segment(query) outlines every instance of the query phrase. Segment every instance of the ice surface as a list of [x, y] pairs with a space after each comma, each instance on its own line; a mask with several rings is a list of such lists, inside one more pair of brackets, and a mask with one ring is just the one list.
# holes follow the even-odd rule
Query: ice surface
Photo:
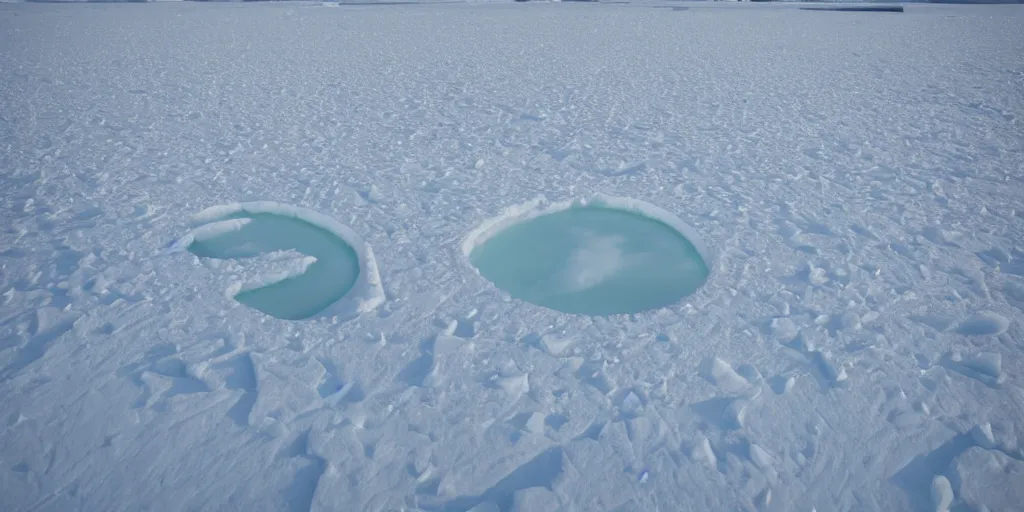
[[974, 510], [1007, 511], [1019, 508], [1024, 499], [1024, 487], [1020, 484], [1024, 479], [1024, 461], [1019, 457], [1013, 458], [1002, 452], [994, 450], [987, 450], [981, 447], [972, 447], [958, 457], [952, 469], [959, 484], [959, 498], [968, 506]]
[[1000, 354], [991, 352], [983, 352], [963, 362], [964, 366], [994, 379], [1000, 379], [1002, 376], [1002, 360]]
[[1005, 333], [1009, 327], [1009, 319], [997, 313], [991, 312], [983, 312], [972, 316], [961, 322], [957, 328], [958, 333], [968, 335], [997, 335]]
[[[806, 12], [794, 4], [648, 2], [638, 3], [344, 6], [312, 3], [101, 5], [0, 4], [0, 498], [3, 510], [509, 511], [518, 508], [625, 511], [682, 510], [934, 511], [932, 484], [940, 474], [949, 482], [952, 510], [1013, 508], [1020, 503], [1024, 299], [1022, 69], [1024, 12], [1020, 6], [909, 5], [903, 14]], [[651, 219], [676, 219], [708, 267], [707, 280], [689, 296], [628, 315], [576, 316], [511, 298], [475, 270], [468, 257], [479, 242], [548, 208], [604, 195], [629, 199], [608, 206]], [[266, 213], [322, 227], [355, 251], [360, 275], [343, 299], [308, 321], [281, 320], [223, 295], [309, 273], [324, 259], [291, 243], [222, 246], [238, 259], [200, 258], [184, 250], [196, 240], [238, 240]], [[594, 266], [588, 273], [554, 272], [551, 285], [597, 287], [628, 259], [630, 233], [606, 233], [599, 226], [582, 237], [575, 260]]]

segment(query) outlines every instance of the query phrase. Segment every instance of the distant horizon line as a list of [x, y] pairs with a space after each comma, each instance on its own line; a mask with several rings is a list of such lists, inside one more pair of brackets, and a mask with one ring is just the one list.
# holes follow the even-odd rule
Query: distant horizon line
[[546, 2], [553, 3], [565, 2], [572, 3], [655, 3], [659, 2], [676, 3], [686, 2], [727, 3], [802, 3], [833, 4], [837, 3], [850, 4], [951, 4], [974, 5], [997, 5], [1024, 4], [1024, 0], [382, 0], [378, 1], [370, 0], [0, 0], [0, 3], [49, 3], [70, 4], [93, 3], [172, 3], [181, 2], [204, 3], [313, 3], [362, 6], [383, 5], [416, 5], [449, 4], [500, 3]]

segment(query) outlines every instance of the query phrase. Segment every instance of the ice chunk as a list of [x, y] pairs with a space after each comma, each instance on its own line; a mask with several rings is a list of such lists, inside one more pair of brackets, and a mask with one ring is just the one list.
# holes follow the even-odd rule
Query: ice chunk
[[439, 334], [435, 339], [433, 350], [434, 356], [452, 352], [460, 349], [468, 344], [465, 340], [459, 338], [448, 334]]
[[731, 402], [725, 409], [723, 415], [723, 419], [733, 428], [743, 428], [745, 425], [745, 420], [749, 401], [744, 399], [738, 399]]
[[523, 374], [523, 375], [499, 378], [496, 383], [502, 389], [513, 399], [517, 399], [525, 393], [529, 391], [529, 383], [528, 374]]
[[869, 311], [861, 317], [861, 321], [862, 325], [866, 325], [870, 324], [879, 318], [880, 314], [876, 311]]
[[940, 475], [936, 475], [932, 481], [931, 488], [931, 495], [933, 504], [936, 512], [948, 512], [950, 506], [953, 500], [953, 493], [951, 485], [947, 477]]
[[572, 343], [574, 339], [567, 337], [559, 337], [551, 335], [545, 335], [540, 338], [540, 344], [544, 350], [544, 351], [553, 356], [561, 356]]
[[621, 410], [625, 413], [631, 415], [635, 415], [643, 405], [642, 401], [633, 391], [629, 391], [626, 395], [621, 405]]
[[743, 364], [736, 368], [736, 372], [746, 380], [749, 384], [759, 384], [764, 380], [759, 370], [751, 364]]
[[364, 195], [367, 201], [375, 203], [381, 201], [383, 197], [380, 191], [376, 185], [371, 185]]
[[783, 342], [789, 342], [796, 338], [799, 332], [795, 323], [789, 317], [779, 317], [771, 321], [771, 329], [774, 336]]
[[1002, 377], [1001, 364], [1001, 354], [992, 352], [983, 352], [970, 359], [963, 361], [964, 366], [980, 373], [994, 378], [998, 380]]
[[819, 286], [824, 284], [829, 281], [826, 271], [822, 268], [818, 268], [811, 265], [809, 273], [809, 280], [811, 284]]
[[769, 385], [776, 394], [783, 394], [789, 392], [795, 386], [795, 378], [792, 376], [783, 376], [779, 375], [769, 379]]
[[758, 509], [763, 510], [769, 507], [771, 502], [772, 497], [771, 488], [766, 488], [754, 498], [754, 504]]
[[991, 425], [990, 423], [985, 423], [974, 426], [971, 430], [970, 434], [972, 438], [977, 444], [980, 447], [987, 449], [991, 449], [995, 447], [995, 442]]
[[844, 329], [857, 330], [861, 329], [862, 325], [860, 316], [850, 310], [841, 316], [841, 324]]
[[988, 311], [983, 311], [972, 316], [961, 322], [957, 327], [956, 331], [961, 334], [966, 335], [999, 335], [1004, 333], [1008, 330], [1010, 321], [1004, 316], [994, 312]]
[[751, 443], [749, 447], [749, 453], [751, 461], [759, 468], [763, 469], [769, 467], [772, 463], [772, 458], [763, 448], [756, 444]]
[[740, 393], [746, 390], [750, 387], [750, 382], [736, 372], [730, 364], [715, 356], [707, 365], [706, 374], [707, 378], [724, 392], [732, 394]]
[[545, 426], [545, 417], [543, 414], [536, 412], [532, 412], [528, 413], [524, 413], [519, 419], [522, 423], [522, 429], [528, 432], [535, 433], [543, 433]]
[[690, 453], [691, 459], [707, 463], [711, 466], [715, 466], [717, 463], [717, 458], [712, 448], [709, 440], [705, 437], [703, 437], [693, 446]]

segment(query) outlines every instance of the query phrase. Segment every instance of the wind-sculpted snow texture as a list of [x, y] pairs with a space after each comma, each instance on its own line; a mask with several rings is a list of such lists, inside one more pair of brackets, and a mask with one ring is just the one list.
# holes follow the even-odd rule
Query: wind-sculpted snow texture
[[[633, 4], [536, 4], [399, 6], [244, 5], [186, 3], [137, 5], [0, 4], [0, 508], [7, 510], [627, 511], [684, 510], [864, 511], [999, 510], [1018, 505], [1024, 434], [1024, 176], [1024, 11], [1014, 6], [908, 6], [905, 13], [805, 12], [795, 5]], [[602, 194], [658, 206], [690, 227], [711, 254], [706, 282], [682, 300], [628, 314], [600, 316], [564, 313], [512, 297], [477, 272], [464, 248], [479, 226], [542, 195], [555, 204]], [[207, 257], [182, 249], [182, 237], [244, 233], [257, 216], [210, 219], [200, 228], [189, 219], [206, 208], [257, 202], [321, 217], [366, 245], [343, 238], [363, 265], [343, 308], [289, 321], [241, 303], [232, 294], [267, 276], [303, 276], [322, 258], [285, 239], [256, 237], [258, 255], [244, 259]], [[370, 246], [379, 281], [363, 274]], [[588, 244], [597, 254], [625, 246]]]

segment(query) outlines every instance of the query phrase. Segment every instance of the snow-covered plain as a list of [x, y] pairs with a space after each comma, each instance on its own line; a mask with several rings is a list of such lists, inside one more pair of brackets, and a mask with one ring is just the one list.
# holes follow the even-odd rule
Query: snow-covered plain
[[[709, 511], [1012, 510], [1022, 500], [1024, 422], [1024, 8], [1016, 6], [909, 6], [904, 14], [809, 12], [792, 5], [728, 5], [668, 3], [369, 6], [192, 4], [0, 6], [0, 510], [134, 510]], [[481, 224], [542, 195], [555, 202], [604, 193], [657, 205], [691, 226], [714, 255], [707, 283], [677, 304], [628, 316], [571, 316], [513, 299], [475, 272], [462, 245]], [[315, 211], [366, 242], [379, 273], [384, 301], [372, 298], [372, 282], [358, 314], [285, 321], [238, 303], [229, 294], [258, 275], [303, 272], [306, 256], [289, 250], [249, 259], [202, 258], [181, 249], [194, 213], [252, 200]]]

